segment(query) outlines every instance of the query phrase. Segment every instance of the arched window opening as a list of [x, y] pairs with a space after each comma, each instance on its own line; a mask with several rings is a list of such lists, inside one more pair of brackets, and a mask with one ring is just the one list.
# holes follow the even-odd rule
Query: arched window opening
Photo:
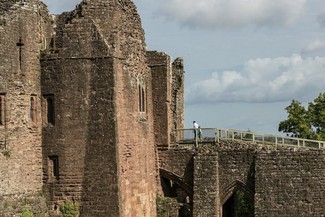
[[254, 201], [242, 191], [238, 190], [228, 198], [228, 200], [223, 204], [222, 211], [222, 217], [254, 217]]

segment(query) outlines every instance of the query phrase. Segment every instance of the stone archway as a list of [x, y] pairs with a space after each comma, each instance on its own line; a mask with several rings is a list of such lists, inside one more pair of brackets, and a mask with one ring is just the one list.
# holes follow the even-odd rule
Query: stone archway
[[160, 168], [159, 171], [161, 176], [170, 180], [174, 182], [178, 185], [185, 191], [186, 191], [192, 200], [193, 197], [193, 187], [191, 186], [187, 183], [180, 177], [173, 173], [164, 169]]
[[160, 169], [160, 178], [162, 190], [164, 194], [164, 197], [167, 198], [174, 200], [176, 202], [177, 200], [177, 207], [170, 207], [170, 209], [168, 209], [168, 217], [171, 213], [171, 216], [188, 217], [193, 216], [193, 187], [184, 181], [184, 179], [173, 173], [169, 171], [162, 169]]
[[[234, 196], [235, 196], [237, 192], [241, 192], [245, 195], [253, 202], [254, 202], [254, 191], [251, 189], [246, 185], [240, 181], [237, 180], [228, 185], [226, 189], [223, 190], [221, 195], [220, 202], [220, 216], [237, 216], [237, 214], [235, 215], [229, 211], [229, 209], [233, 209], [232, 211], [236, 213], [236, 211], [234, 211], [234, 204], [236, 205], [236, 202], [234, 203]], [[231, 206], [233, 207], [228, 207]]]

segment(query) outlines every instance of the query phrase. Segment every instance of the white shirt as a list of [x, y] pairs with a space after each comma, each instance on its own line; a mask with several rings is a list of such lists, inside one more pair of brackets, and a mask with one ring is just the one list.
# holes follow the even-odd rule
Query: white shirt
[[193, 127], [197, 129], [199, 125], [195, 122], [193, 125]]

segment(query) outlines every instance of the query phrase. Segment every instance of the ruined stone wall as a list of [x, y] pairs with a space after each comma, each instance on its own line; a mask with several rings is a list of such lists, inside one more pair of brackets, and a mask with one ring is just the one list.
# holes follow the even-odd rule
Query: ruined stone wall
[[159, 151], [159, 168], [161, 168], [168, 171], [173, 173], [178, 176], [184, 179], [185, 182], [192, 186], [193, 186], [193, 175], [194, 167], [193, 162], [194, 164], [195, 149], [192, 149], [184, 148], [176, 146], [177, 147], [172, 147], [168, 150], [163, 150]]
[[253, 196], [254, 192], [254, 186], [255, 162], [254, 160], [256, 145], [252, 144], [245, 144], [234, 142], [221, 141], [221, 142], [212, 146], [210, 145], [200, 147], [194, 159], [194, 181], [193, 188], [194, 192], [193, 201], [193, 210], [194, 216], [222, 216], [222, 206], [229, 198], [234, 193], [238, 190]]
[[280, 148], [276, 150], [266, 148], [259, 150], [256, 160], [255, 189], [255, 216], [323, 216], [325, 212], [323, 201], [325, 197], [325, 178], [325, 152], [322, 150], [311, 150], [297, 149], [288, 147], [286, 148]]
[[141, 21], [134, 4], [130, 1], [119, 1], [117, 4], [118, 9], [122, 12], [120, 18], [114, 22], [120, 23], [118, 42], [118, 53], [126, 60], [119, 60], [117, 67], [117, 78], [116, 82], [117, 98], [117, 128], [118, 137], [117, 145], [119, 149], [119, 161], [121, 205], [121, 216], [156, 216], [156, 165], [153, 124], [152, 86], [151, 85], [152, 79], [149, 68], [146, 63], [146, 48], [144, 36], [144, 32], [141, 26]]
[[289, 147], [260, 145], [246, 142], [246, 143], [227, 141], [222, 141], [214, 145], [208, 144], [201, 144], [199, 148], [195, 149], [190, 147], [185, 149], [175, 146], [174, 148], [164, 152], [160, 151], [160, 166], [165, 169], [171, 171], [180, 175], [185, 172], [183, 161], [183, 157], [186, 150], [195, 154], [192, 170], [187, 172], [193, 174], [193, 216], [223, 216], [223, 212], [229, 212], [232, 207], [222, 207], [232, 195], [237, 191], [241, 191], [254, 200], [255, 216], [322, 216], [325, 212], [322, 203], [324, 196], [324, 161], [324, 150], [300, 149]]
[[[184, 90], [185, 86], [184, 73], [185, 73], [184, 68], [184, 63], [183, 58], [178, 57], [180, 58], [175, 59], [173, 63], [172, 64], [172, 80], [171, 101], [170, 110], [172, 115], [171, 124], [172, 129], [183, 129], [184, 127], [184, 122], [185, 100], [185, 95]], [[171, 131], [171, 142], [175, 142], [176, 140], [176, 133], [175, 131]], [[183, 137], [182, 133], [181, 135], [177, 135], [181, 138]]]
[[219, 194], [219, 179], [218, 157], [218, 153], [210, 150], [200, 150], [196, 155], [194, 159], [194, 168], [193, 177], [194, 175], [193, 189], [194, 193], [193, 198], [193, 216], [199, 217], [212, 216], [218, 216], [218, 208], [220, 203]]
[[156, 145], [160, 150], [168, 147], [170, 143], [175, 141], [176, 134], [172, 129], [180, 129], [184, 128], [184, 64], [182, 58], [177, 58], [172, 64], [171, 58], [165, 53], [154, 51], [147, 51], [148, 59], [148, 63], [153, 77], [152, 82], [153, 92], [154, 120], [155, 141]]
[[[43, 145], [44, 168], [45, 174], [44, 180], [49, 193], [48, 198], [51, 202], [52, 208], [57, 208], [60, 203], [67, 200], [77, 200], [82, 206], [81, 216], [100, 216], [109, 213], [113, 216], [119, 216], [119, 210], [116, 143], [114, 93], [114, 59], [106, 55], [107, 47], [90, 17], [78, 17], [77, 11], [66, 13], [57, 18], [56, 52], [42, 58], [42, 91], [45, 101], [47, 96], [53, 96], [54, 104], [54, 124], [44, 122]], [[59, 166], [58, 176], [54, 174], [52, 157], [57, 157]], [[45, 117], [46, 108], [43, 112]]]
[[172, 77], [171, 66], [171, 58], [165, 53], [154, 51], [147, 51], [148, 60], [148, 64], [151, 70], [152, 78], [153, 97], [154, 119], [154, 123], [155, 143], [158, 148], [164, 148], [168, 147], [170, 140], [171, 125], [172, 117], [170, 112], [171, 94]]
[[[245, 144], [237, 142], [221, 142], [216, 148], [218, 153], [219, 177], [219, 185], [220, 191], [221, 203], [224, 203], [232, 195], [227, 195], [229, 188], [234, 183], [239, 181], [245, 185], [249, 189], [254, 192], [255, 185], [254, 181], [255, 169], [255, 163], [254, 158], [256, 154], [256, 146], [253, 144]], [[246, 189], [238, 189], [243, 191]]]
[[41, 90], [39, 56], [41, 36], [45, 34], [43, 31], [50, 22], [50, 18], [46, 15], [47, 11], [46, 7], [41, 3], [35, 0], [21, 2], [19, 1], [0, 1], [0, 63], [0, 82], [1, 114], [2, 118], [0, 128], [1, 151], [0, 156], [0, 194], [4, 204], [6, 200], [18, 200], [35, 195], [42, 189], [42, 162], [41, 139]]
[[45, 163], [44, 166], [48, 172], [46, 176], [47, 188], [55, 194], [50, 198], [52, 205], [68, 199], [76, 199], [82, 202], [82, 216], [155, 216], [155, 180], [156, 176], [154, 143], [153, 138], [153, 123], [151, 91], [151, 77], [145, 61], [145, 55], [144, 32], [134, 4], [129, 1], [83, 1], [74, 12], [61, 14], [57, 19], [55, 52], [43, 57], [42, 63], [43, 77], [43, 95], [54, 95], [55, 105], [55, 125], [44, 128], [44, 162], [50, 160], [51, 155], [59, 157], [60, 169], [59, 179], [54, 179], [53, 183], [50, 178], [51, 163]]

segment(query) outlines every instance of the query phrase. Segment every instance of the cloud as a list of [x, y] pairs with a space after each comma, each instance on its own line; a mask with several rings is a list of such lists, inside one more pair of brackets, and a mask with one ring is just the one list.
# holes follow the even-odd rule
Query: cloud
[[321, 50], [325, 48], [325, 39], [321, 40], [315, 40], [311, 42], [304, 47], [302, 51], [304, 53], [310, 53]]
[[321, 26], [325, 28], [325, 7], [322, 12], [317, 16], [317, 20], [320, 24]]
[[230, 71], [216, 72], [212, 73], [210, 78], [196, 83], [186, 89], [186, 102], [189, 104], [227, 102], [260, 102], [258, 103], [289, 101], [293, 99], [304, 101], [312, 101], [320, 92], [324, 91], [323, 81], [325, 80], [325, 57], [308, 58], [304, 59], [299, 54], [295, 54], [290, 57], [280, 57], [273, 59], [269, 58], [250, 60], [245, 63], [243, 69], [239, 71]]
[[182, 26], [197, 28], [204, 28], [208, 29], [213, 28], [231, 28], [242, 27], [253, 24], [259, 27], [268, 26], [266, 27], [279, 26], [287, 26], [293, 23], [303, 15], [305, 10], [304, 6], [306, 1], [307, 0], [245, 0], [247, 1], [241, 0], [165, 0], [162, 10], [163, 14], [170, 19], [180, 22]]

